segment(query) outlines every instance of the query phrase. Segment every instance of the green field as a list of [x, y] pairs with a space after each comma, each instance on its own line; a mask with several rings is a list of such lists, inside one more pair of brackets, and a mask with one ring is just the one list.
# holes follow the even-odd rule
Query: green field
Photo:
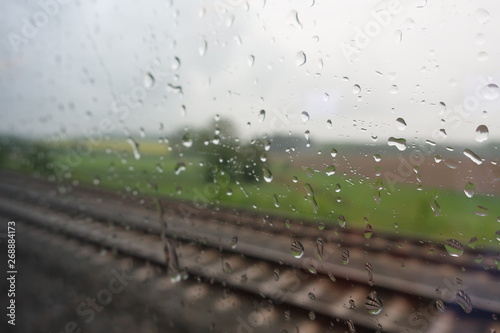
[[[352, 176], [348, 177], [336, 174], [329, 176], [324, 172], [311, 172], [292, 168], [286, 163], [270, 163], [269, 168], [273, 175], [272, 181], [236, 182], [228, 177], [219, 177], [219, 182], [208, 182], [205, 177], [208, 167], [203, 154], [190, 153], [180, 156], [155, 143], [141, 144], [141, 159], [134, 159], [130, 146], [119, 143], [107, 143], [94, 149], [92, 153], [67, 170], [69, 177], [63, 180], [68, 183], [75, 180], [98, 187], [152, 195], [157, 193], [161, 196], [185, 200], [192, 203], [205, 202], [213, 206], [244, 208], [263, 213], [275, 213], [303, 220], [307, 223], [333, 225], [341, 229], [338, 215], [343, 215], [346, 221], [345, 228], [363, 230], [368, 222], [372, 226], [375, 233], [380, 232], [398, 233], [403, 236], [417, 237], [423, 240], [445, 240], [454, 237], [466, 247], [472, 237], [478, 237], [476, 246], [500, 249], [496, 234], [500, 227], [497, 218], [500, 214], [499, 197], [476, 195], [472, 198], [466, 197], [463, 192], [450, 191], [431, 188], [417, 189], [415, 185], [398, 184], [397, 189], [391, 193], [382, 188], [380, 203], [375, 202], [375, 180]], [[68, 149], [60, 146], [50, 153], [56, 165], [66, 165], [68, 160]], [[475, 214], [478, 205], [488, 207], [488, 216], [479, 216]], [[19, 161], [9, 159], [3, 167], [19, 169]], [[436, 200], [440, 207], [439, 215], [435, 216], [430, 204]], [[184, 163], [186, 169], [175, 174], [179, 163]]]

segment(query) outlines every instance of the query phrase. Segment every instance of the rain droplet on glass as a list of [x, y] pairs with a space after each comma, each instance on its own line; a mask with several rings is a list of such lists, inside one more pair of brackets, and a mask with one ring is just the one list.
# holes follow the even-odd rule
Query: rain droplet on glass
[[308, 122], [310, 118], [309, 113], [306, 111], [302, 111], [301, 114], [301, 118], [304, 123]]
[[296, 258], [301, 258], [304, 254], [304, 248], [302, 244], [298, 241], [294, 241], [291, 246], [291, 254]]
[[388, 145], [391, 146], [395, 146], [398, 150], [402, 151], [406, 150], [407, 146], [406, 139], [402, 138], [400, 138], [390, 137], [388, 140]]
[[479, 125], [476, 129], [475, 134], [476, 132], [475, 140], [478, 142], [483, 142], [487, 140], [489, 136], [489, 130], [487, 126], [485, 125]]
[[472, 302], [470, 298], [466, 292], [462, 290], [458, 290], [457, 294], [456, 295], [457, 303], [461, 306], [465, 313], [471, 313], [473, 308]]
[[488, 11], [484, 9], [480, 8], [476, 10], [475, 14], [477, 22], [482, 25], [488, 22], [490, 17], [490, 15]]
[[232, 249], [235, 249], [237, 246], [238, 241], [238, 237], [237, 236], [233, 236], [235, 237], [232, 237], [230, 245]]
[[264, 167], [263, 170], [263, 176], [265, 181], [269, 183], [273, 180], [273, 176], [271, 172], [268, 168]]
[[494, 83], [489, 83], [481, 89], [482, 97], [487, 100], [491, 101], [496, 99], [499, 97], [500, 93], [500, 91], [498, 85]]
[[201, 42], [199, 46], [199, 49], [198, 49], [200, 56], [204, 56], [206, 54], [207, 48], [208, 45], [206, 40], [205, 40], [201, 41]]
[[254, 65], [255, 61], [255, 57], [254, 55], [250, 55], [248, 58], [248, 62], [249, 66], [253, 67], [252, 66]]
[[342, 264], [344, 264], [345, 265], [349, 263], [349, 251], [347, 249], [343, 249], [342, 252], [341, 258], [342, 260]]
[[137, 160], [139, 160], [141, 157], [139, 150], [139, 145], [134, 139], [130, 138], [128, 138], [127, 141], [131, 147], [133, 151], [134, 158]]
[[260, 110], [259, 113], [259, 121], [262, 122], [265, 120], [266, 115], [266, 111], [264, 110]]
[[147, 73], [144, 78], [143, 80], [143, 84], [146, 89], [151, 89], [154, 87], [155, 81], [154, 77], [151, 73]]
[[303, 51], [299, 51], [296, 55], [296, 59], [295, 62], [297, 66], [301, 66], [305, 64], [307, 60], [306, 59], [306, 55]]
[[396, 120], [397, 124], [397, 128], [400, 130], [404, 130], [407, 126], [407, 125], [404, 119], [402, 118], [397, 118]]
[[475, 194], [475, 188], [473, 183], [469, 182], [469, 184], [468, 182], [464, 188], [464, 192], [465, 194], [468, 198], [472, 198]]
[[365, 306], [368, 312], [369, 313], [373, 315], [377, 315], [381, 312], [383, 308], [383, 304], [376, 291], [371, 291], [368, 295], [365, 301]]
[[482, 158], [479, 157], [479, 156], [469, 149], [465, 149], [462, 153], [472, 161], [478, 165], [481, 165], [483, 162]]
[[366, 239], [370, 239], [372, 237], [373, 233], [373, 229], [371, 225], [369, 224], [367, 224], [365, 228], [364, 235], [364, 236]]
[[331, 165], [329, 165], [326, 169], [325, 173], [326, 173], [327, 176], [331, 176], [335, 174], [336, 170], [335, 166]]
[[464, 251], [463, 246], [458, 240], [454, 239], [448, 239], [444, 244], [444, 246], [450, 256], [455, 257], [460, 257], [463, 253]]

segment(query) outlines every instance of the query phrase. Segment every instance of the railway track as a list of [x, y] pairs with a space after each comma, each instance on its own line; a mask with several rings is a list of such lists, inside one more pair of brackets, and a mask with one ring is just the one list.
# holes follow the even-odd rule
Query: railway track
[[[500, 332], [500, 293], [499, 272], [495, 265], [496, 253], [469, 250], [457, 257], [451, 257], [442, 244], [398, 239], [385, 235], [374, 235], [368, 239], [359, 231], [335, 230], [329, 227], [319, 228], [288, 219], [245, 212], [239, 214], [229, 211], [201, 209], [188, 203], [160, 200], [128, 198], [118, 194], [80, 187], [61, 189], [50, 183], [17, 177], [2, 173], [0, 177], [0, 215], [16, 219], [32, 236], [42, 232], [48, 237], [77, 241], [83, 245], [109, 249], [123, 257], [163, 267], [172, 283], [185, 284], [197, 279], [229, 288], [242, 299], [266, 300], [274, 312], [264, 320], [267, 324], [253, 327], [251, 322], [236, 320], [249, 317], [243, 310], [237, 318], [226, 318], [237, 331], [276, 332], [276, 327], [290, 326], [290, 313], [302, 314], [293, 318], [302, 323], [313, 323], [299, 332], [374, 332]], [[482, 256], [482, 262], [476, 262], [477, 256]]]

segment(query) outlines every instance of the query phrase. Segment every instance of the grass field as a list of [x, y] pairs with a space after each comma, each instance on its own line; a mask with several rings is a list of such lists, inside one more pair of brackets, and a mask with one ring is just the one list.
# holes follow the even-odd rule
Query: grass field
[[[285, 163], [270, 163], [270, 169], [274, 177], [270, 183], [263, 180], [253, 183], [236, 183], [226, 177], [215, 183], [207, 182], [205, 176], [208, 167], [202, 154], [191, 154], [180, 157], [155, 143], [141, 145], [141, 159], [134, 159], [130, 146], [114, 143], [94, 149], [92, 154], [70, 168], [71, 179], [95, 186], [145, 194], [155, 194], [154, 183], [157, 187], [159, 195], [194, 202], [206, 202], [215, 206], [242, 207], [260, 212], [271, 212], [292, 217], [320, 225], [322, 223], [342, 227], [339, 222], [340, 214], [346, 218], [345, 228], [363, 229], [368, 222], [376, 232], [385, 232], [440, 241], [451, 238], [458, 239], [465, 247], [472, 237], [478, 237], [477, 246], [499, 249], [499, 242], [495, 234], [500, 228], [497, 218], [500, 214], [499, 198], [495, 196], [476, 195], [472, 198], [466, 197], [463, 191], [436, 189], [429, 187], [418, 190], [415, 184], [398, 184], [392, 194], [382, 188], [379, 204], [375, 200], [375, 179], [335, 174], [329, 176], [324, 172], [312, 172], [292, 167]], [[56, 163], [65, 164], [69, 155], [63, 147], [51, 152]], [[488, 208], [488, 216], [480, 216], [475, 213], [478, 205]], [[438, 217], [431, 208], [435, 200], [440, 207]], [[7, 167], [16, 168], [16, 161], [9, 161]], [[185, 170], [179, 171], [179, 163], [184, 163]]]

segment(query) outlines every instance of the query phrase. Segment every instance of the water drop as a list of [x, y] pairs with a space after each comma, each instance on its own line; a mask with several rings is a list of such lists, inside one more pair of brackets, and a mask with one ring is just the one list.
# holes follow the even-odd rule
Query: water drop
[[308, 295], [311, 301], [315, 301], [316, 299], [316, 297], [314, 293], [310, 292], [309, 293]]
[[356, 333], [356, 331], [353, 321], [350, 319], [347, 320], [347, 324], [349, 331], [349, 333]]
[[462, 308], [466, 314], [472, 312], [473, 306], [470, 298], [466, 292], [462, 290], [458, 290], [457, 295], [456, 293], [457, 302]]
[[476, 164], [481, 165], [483, 161], [480, 157], [469, 149], [465, 149], [463, 152], [463, 154]]
[[375, 161], [376, 162], [380, 162], [381, 160], [381, 155], [379, 154], [374, 154], [373, 157]]
[[478, 205], [476, 208], [478, 209], [474, 212], [477, 216], [483, 216], [483, 217], [488, 215], [488, 208], [487, 208], [483, 206]]
[[298, 241], [294, 241], [291, 246], [291, 254], [296, 258], [301, 258], [304, 254], [304, 249], [303, 245], [299, 242]]
[[332, 122], [329, 118], [327, 121], [327, 128], [330, 129], [332, 128]]
[[345, 265], [349, 263], [349, 251], [347, 249], [343, 249], [342, 252], [341, 259], [342, 257], [342, 263]]
[[303, 111], [301, 113], [301, 118], [304, 123], [308, 122], [310, 118], [310, 117], [308, 113], [309, 112]]
[[399, 91], [399, 89], [397, 85], [392, 85], [390, 89], [390, 93], [393, 94], [397, 94]]
[[337, 150], [334, 148], [332, 148], [331, 151], [331, 156], [335, 158], [337, 155]]
[[401, 43], [402, 39], [402, 31], [400, 30], [396, 30], [394, 33], [394, 40], [396, 44], [397, 42], [397, 44]]
[[276, 194], [274, 194], [273, 197], [274, 206], [277, 208], [281, 207], [280, 206], [280, 202], [279, 204], [278, 198]]
[[250, 55], [248, 59], [248, 63], [251, 68], [254, 65], [255, 61], [255, 56], [251, 55]]
[[188, 148], [192, 146], [193, 142], [190, 132], [186, 133], [182, 136], [182, 142], [183, 146], [187, 147]]
[[206, 54], [207, 48], [208, 45], [206, 40], [205, 40], [201, 41], [201, 42], [199, 46], [199, 52], [200, 56], [204, 56]]
[[223, 268], [224, 273], [227, 274], [231, 274], [233, 270], [232, 269], [231, 265], [228, 263], [230, 262], [224, 261]]
[[305, 189], [308, 196], [314, 196], [314, 190], [310, 184], [308, 183], [307, 182], [304, 186], [304, 190]]
[[314, 311], [311, 310], [309, 313], [309, 319], [311, 320], [315, 320], [316, 316], [314, 312]]
[[460, 257], [463, 253], [464, 251], [463, 246], [458, 240], [454, 239], [448, 239], [444, 244], [445, 249], [446, 249], [450, 256], [455, 257]]
[[446, 309], [444, 304], [442, 300], [435, 300], [433, 303], [434, 308], [439, 312], [443, 313], [445, 310]]
[[367, 224], [365, 228], [364, 235], [364, 236], [366, 239], [370, 239], [372, 237], [373, 233], [373, 229], [371, 225], [369, 224]]
[[151, 89], [154, 87], [155, 81], [154, 77], [151, 73], [147, 73], [144, 78], [143, 80], [143, 84], [146, 89]]
[[488, 22], [490, 17], [490, 15], [488, 11], [484, 9], [480, 8], [476, 10], [475, 14], [477, 22], [482, 25]]
[[221, 140], [219, 135], [215, 135], [211, 142], [213, 143], [211, 144], [218, 145], [219, 145], [220, 141]]
[[265, 181], [269, 183], [273, 180], [273, 176], [271, 172], [268, 168], [264, 167], [263, 170], [263, 176]]
[[483, 98], [490, 101], [494, 100], [498, 98], [500, 94], [500, 91], [498, 85], [494, 83], [491, 83], [485, 86], [481, 89], [482, 95]]
[[174, 57], [174, 61], [172, 63], [172, 68], [173, 70], [177, 70], [181, 65], [181, 61], [178, 57]]
[[284, 313], [284, 316], [286, 321], [290, 321], [291, 319], [291, 314], [290, 310], [286, 310]]
[[372, 286], [374, 285], [373, 280], [373, 275], [372, 273], [373, 269], [371, 264], [370, 263], [366, 263], [364, 267], [368, 274], [368, 283], [371, 287]]
[[478, 61], [483, 62], [487, 60], [488, 58], [488, 53], [484, 51], [482, 51], [478, 53], [477, 57]]
[[352, 93], [356, 95], [360, 93], [361, 91], [361, 87], [357, 84], [355, 84], [352, 89]]
[[475, 188], [473, 183], [469, 182], [469, 184], [468, 182], [464, 188], [464, 192], [465, 194], [468, 198], [472, 198], [475, 194]]
[[141, 156], [139, 152], [139, 145], [134, 139], [130, 138], [128, 138], [127, 141], [131, 147], [133, 151], [134, 158], [137, 160], [138, 160], [142, 157]]
[[275, 268], [273, 274], [274, 272], [274, 277], [275, 281], [279, 281], [280, 276], [280, 272], [279, 268]]
[[335, 166], [331, 165], [330, 165], [326, 168], [326, 172], [325, 172], [327, 176], [330, 176], [335, 174], [336, 170]]
[[316, 241], [316, 256], [318, 260], [323, 260], [324, 248], [324, 242], [322, 238], [318, 238]]
[[404, 130], [407, 126], [407, 125], [404, 119], [402, 118], [397, 118], [396, 120], [397, 124], [397, 128], [400, 130]]
[[406, 150], [407, 146], [406, 139], [402, 138], [398, 138], [390, 137], [388, 140], [388, 145], [391, 146], [395, 146], [398, 150], [402, 151]]
[[338, 219], [339, 225], [343, 228], [345, 228], [346, 224], [346, 220], [344, 216], [343, 215], [339, 215]]
[[260, 110], [259, 115], [259, 121], [262, 122], [265, 120], [266, 115], [266, 111], [264, 110]]
[[473, 249], [475, 249], [477, 245], [477, 241], [478, 241], [477, 237], [472, 237], [469, 241], [468, 245]]
[[233, 236], [235, 237], [232, 237], [230, 245], [232, 249], [235, 249], [237, 246], [238, 241], [238, 237], [237, 236]]
[[295, 61], [297, 66], [301, 66], [305, 64], [306, 62], [306, 55], [303, 51], [299, 51], [296, 55], [296, 61]]
[[264, 142], [264, 149], [265, 151], [269, 151], [271, 147], [271, 143], [269, 139], [265, 139]]
[[441, 208], [437, 200], [432, 200], [430, 204], [432, 210], [434, 214], [434, 216], [439, 216], [441, 212]]
[[497, 269], [500, 270], [500, 256], [498, 256], [493, 259], [495, 264], [497, 265]]
[[170, 83], [168, 83], [167, 86], [167, 92], [171, 92], [176, 94], [183, 95], [183, 91], [182, 86], [177, 86]]
[[483, 142], [487, 140], [489, 135], [489, 131], [488, 127], [484, 125], [477, 126], [475, 139], [477, 142]]
[[497, 240], [500, 241], [500, 230], [495, 233], [496, 237]]
[[365, 306], [368, 312], [369, 313], [373, 315], [377, 315], [381, 312], [383, 308], [383, 304], [376, 291], [371, 291], [368, 295], [365, 301]]
[[184, 162], [178, 162], [175, 167], [174, 169], [175, 173], [175, 175], [179, 175], [182, 172], [186, 170], [186, 167]]

